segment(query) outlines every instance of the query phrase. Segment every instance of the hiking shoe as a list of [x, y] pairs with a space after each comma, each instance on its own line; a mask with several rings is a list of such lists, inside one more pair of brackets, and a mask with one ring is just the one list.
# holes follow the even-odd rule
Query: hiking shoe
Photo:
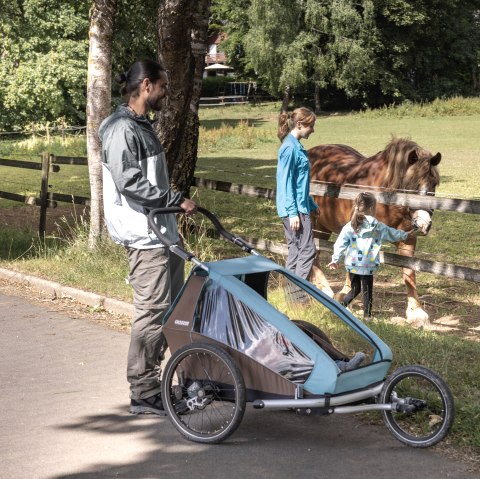
[[365, 359], [365, 354], [362, 352], [357, 352], [354, 356], [353, 358], [348, 361], [336, 361], [336, 363], [341, 372], [344, 372], [352, 370], [358, 368], [360, 365]]
[[178, 400], [174, 405], [175, 413], [179, 415], [182, 415], [186, 413], [190, 410], [187, 404], [187, 401], [183, 399], [182, 400]]
[[167, 415], [164, 409], [162, 400], [160, 394], [143, 399], [131, 399], [130, 410], [128, 411], [132, 414], [154, 414], [160, 416], [165, 416]]

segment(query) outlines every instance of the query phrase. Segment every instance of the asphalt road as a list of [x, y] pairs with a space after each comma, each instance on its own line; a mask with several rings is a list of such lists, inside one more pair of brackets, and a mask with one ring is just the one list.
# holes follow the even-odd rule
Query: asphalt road
[[40, 306], [31, 304], [22, 298], [0, 294], [0, 479], [116, 478], [143, 479], [172, 477], [197, 478], [340, 478], [368, 479], [394, 477], [398, 479], [479, 478], [478, 473], [469, 472], [466, 464], [452, 460], [437, 450], [417, 450], [403, 445], [391, 437], [385, 427], [360, 424], [351, 416], [308, 417], [295, 415], [287, 411], [258, 411], [248, 408], [242, 423], [234, 435], [222, 445], [200, 445], [183, 440], [170, 424], [168, 419], [149, 416], [133, 416], [128, 414], [128, 385], [125, 379], [125, 365], [129, 336], [86, 320], [73, 319]]

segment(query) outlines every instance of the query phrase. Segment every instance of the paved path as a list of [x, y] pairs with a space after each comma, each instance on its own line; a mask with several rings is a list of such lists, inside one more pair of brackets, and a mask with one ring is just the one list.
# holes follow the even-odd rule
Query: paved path
[[43, 307], [33, 305], [21, 298], [0, 294], [0, 479], [81, 479], [124, 478], [130, 479], [183, 478], [305, 478], [368, 479], [394, 477], [398, 479], [478, 478], [478, 474], [468, 473], [466, 465], [451, 460], [432, 450], [417, 450], [404, 446], [390, 437], [385, 427], [358, 425], [351, 416], [314, 417], [298, 417], [288, 411], [273, 412], [248, 409], [241, 426], [225, 444], [211, 446], [194, 444], [180, 438], [167, 419], [148, 416], [132, 416], [127, 413], [128, 387], [124, 378], [128, 336], [87, 321], [72, 319]]

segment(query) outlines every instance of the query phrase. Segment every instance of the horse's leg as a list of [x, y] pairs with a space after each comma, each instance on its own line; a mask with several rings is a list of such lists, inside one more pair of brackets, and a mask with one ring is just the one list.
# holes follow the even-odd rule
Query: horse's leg
[[330, 286], [328, 281], [323, 272], [321, 268], [320, 253], [318, 252], [313, 264], [309, 279], [311, 283], [315, 285], [319, 289], [327, 295], [333, 298], [334, 297], [334, 293]]
[[339, 292], [335, 294], [335, 300], [336, 298], [339, 302], [343, 301], [344, 297], [350, 292], [351, 288], [351, 283], [349, 275], [347, 271], [344, 284], [342, 288]]
[[[321, 265], [322, 263], [320, 258], [321, 254], [321, 251], [317, 251], [317, 254], [313, 264], [309, 279], [310, 282], [327, 295], [333, 298], [334, 294], [325, 275], [324, 274]], [[317, 231], [315, 235], [316, 238], [328, 240], [330, 236], [330, 233], [324, 232], [321, 233]], [[323, 230], [326, 228], [318, 228], [318, 225], [316, 225], [317, 229]]]
[[[417, 291], [416, 282], [416, 274], [414, 270], [407, 268], [402, 268], [403, 276], [403, 280], [407, 290], [407, 301], [406, 318], [408, 322], [417, 327], [422, 327], [429, 324], [429, 315], [422, 307]], [[414, 255], [416, 244], [416, 238], [411, 238], [405, 243], [399, 243], [396, 250], [401, 254], [412, 258]]]

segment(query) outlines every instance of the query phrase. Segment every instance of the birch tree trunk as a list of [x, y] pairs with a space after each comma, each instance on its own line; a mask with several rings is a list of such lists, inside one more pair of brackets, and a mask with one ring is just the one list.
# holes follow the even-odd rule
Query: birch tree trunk
[[89, 46], [87, 90], [87, 148], [90, 188], [91, 193], [90, 216], [89, 247], [94, 248], [102, 234], [104, 222], [103, 215], [101, 144], [97, 134], [101, 122], [110, 114], [111, 102], [111, 73], [113, 24], [117, 6], [117, 0], [94, 0], [90, 13]]
[[159, 114], [156, 128], [161, 142], [165, 148], [170, 178], [173, 187], [188, 197], [197, 159], [199, 122], [198, 111], [207, 44], [208, 26], [210, 0], [200, 0], [193, 2], [189, 0], [163, 0], [159, 7], [158, 18], [159, 59], [168, 71], [170, 84], [168, 97], [164, 101], [162, 110]]

